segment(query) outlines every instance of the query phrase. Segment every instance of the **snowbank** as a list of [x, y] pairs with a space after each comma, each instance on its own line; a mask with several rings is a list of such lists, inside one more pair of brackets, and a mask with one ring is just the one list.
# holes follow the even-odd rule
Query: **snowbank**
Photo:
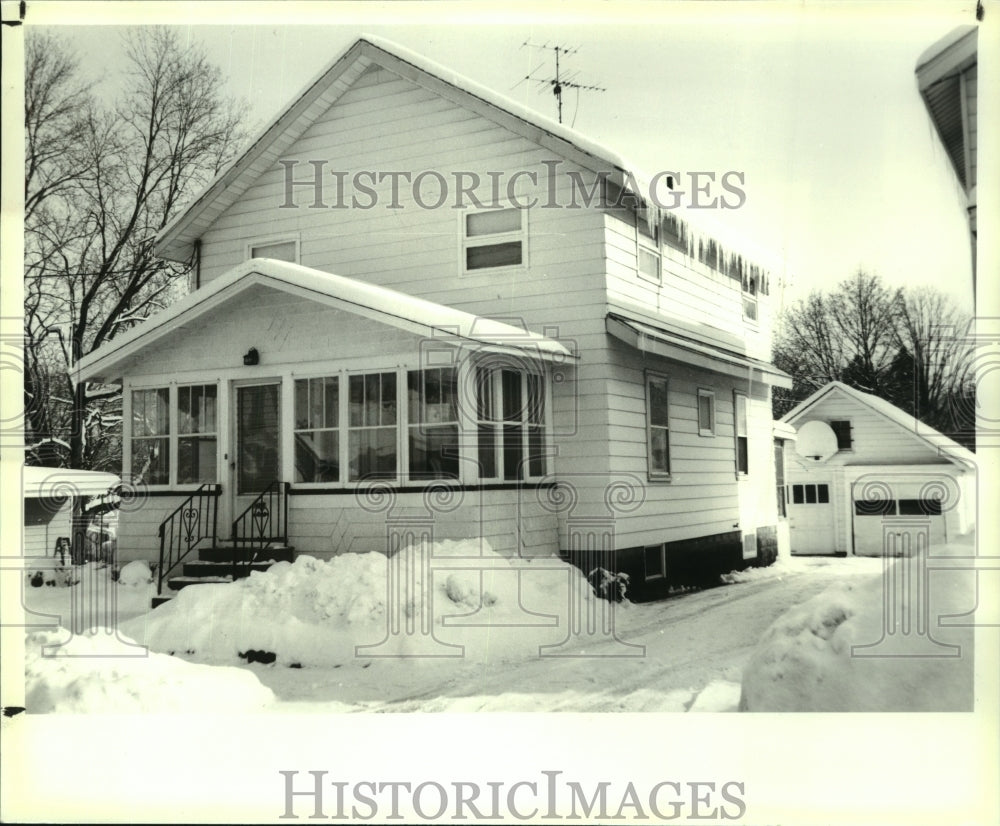
[[163, 712], [169, 713], [240, 712], [258, 712], [275, 701], [274, 694], [246, 670], [198, 665], [164, 655], [146, 652], [131, 641], [116, 635], [113, 629], [95, 628], [84, 634], [73, 635], [60, 628], [28, 634], [25, 648], [26, 708], [29, 713], [65, 712], [76, 713], [116, 713]]
[[[327, 561], [301, 555], [294, 563], [278, 562], [267, 571], [233, 583], [191, 586], [180, 591], [176, 598], [146, 615], [122, 624], [122, 631], [157, 651], [185, 653], [205, 662], [232, 663], [262, 655], [285, 666], [333, 666], [370, 663], [371, 658], [414, 658], [418, 661], [457, 657], [471, 662], [499, 661], [538, 654], [538, 645], [557, 644], [568, 635], [566, 619], [570, 611], [611, 605], [595, 598], [581, 571], [555, 558], [532, 559], [504, 558], [478, 539], [404, 548], [392, 559], [379, 552], [342, 554]], [[577, 635], [581, 647], [594, 642], [593, 638]]]
[[[971, 629], [938, 626], [938, 617], [967, 610], [974, 604], [966, 571], [931, 572], [929, 600], [906, 586], [917, 583], [918, 560], [905, 558], [894, 561], [885, 576], [881, 573], [853, 584], [838, 584], [787, 612], [766, 631], [743, 674], [740, 710], [757, 711], [972, 711], [973, 669]], [[931, 621], [926, 631], [922, 630], [919, 621], [924, 611]], [[898, 576], [906, 570], [911, 577], [908, 582]], [[884, 604], [891, 606], [888, 617], [884, 615]]]

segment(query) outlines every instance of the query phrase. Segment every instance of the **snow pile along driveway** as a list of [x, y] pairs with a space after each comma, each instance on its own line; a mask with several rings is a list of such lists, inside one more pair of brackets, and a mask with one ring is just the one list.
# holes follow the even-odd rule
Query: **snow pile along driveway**
[[478, 539], [407, 547], [391, 559], [379, 552], [342, 554], [325, 561], [302, 555], [294, 563], [278, 562], [267, 571], [233, 583], [189, 586], [169, 603], [121, 625], [122, 631], [158, 651], [188, 655], [203, 662], [236, 663], [243, 657], [295, 667], [329, 667], [370, 662], [373, 657], [405, 658], [421, 654], [414, 662], [456, 657], [468, 662], [493, 662], [538, 655], [538, 645], [556, 644], [568, 635], [566, 618], [571, 610], [593, 606], [596, 598], [580, 570], [555, 558], [509, 559], [494, 553], [487, 542]]
[[969, 610], [974, 606], [974, 586], [969, 571], [931, 571], [929, 591], [921, 594], [917, 570], [922, 561], [906, 558], [895, 560], [887, 571], [855, 584], [838, 584], [784, 614], [766, 631], [744, 672], [740, 709], [751, 711], [972, 711], [973, 684], [973, 638], [971, 629], [938, 625], [940, 617]]
[[149, 652], [117, 635], [114, 629], [96, 628], [85, 634], [74, 635], [60, 628], [28, 634], [25, 648], [26, 708], [29, 713], [65, 712], [76, 713], [129, 713], [152, 712], [183, 713], [223, 712], [257, 712], [272, 704], [275, 699], [271, 690], [263, 686], [251, 672], [237, 668], [222, 668], [192, 664], [176, 658]]

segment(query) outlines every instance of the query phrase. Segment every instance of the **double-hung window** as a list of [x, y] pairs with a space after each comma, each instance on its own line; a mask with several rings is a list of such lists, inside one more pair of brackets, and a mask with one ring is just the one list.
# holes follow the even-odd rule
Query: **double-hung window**
[[637, 268], [639, 276], [644, 279], [659, 283], [661, 279], [661, 256], [659, 244], [660, 233], [659, 228], [655, 223], [651, 225], [647, 219], [644, 210], [638, 210], [635, 217], [637, 232]]
[[741, 393], [734, 393], [734, 423], [736, 466], [737, 475], [748, 475], [748, 397]]
[[545, 451], [545, 414], [544, 383], [541, 375], [504, 367], [478, 366], [476, 370], [476, 410], [478, 445], [479, 476], [481, 480], [497, 480], [512, 481], [543, 476], [546, 472]]
[[383, 372], [363, 375], [351, 375], [348, 380], [348, 453], [349, 481], [368, 479], [395, 479], [397, 475], [397, 409], [396, 372]]
[[648, 472], [650, 478], [668, 479], [670, 475], [668, 386], [668, 378], [652, 373], [646, 373]]
[[408, 456], [410, 480], [443, 479], [459, 479], [459, 439], [457, 379], [455, 367], [408, 371], [407, 375], [408, 415]]
[[302, 483], [336, 483], [340, 482], [339, 378], [335, 376], [295, 380], [294, 390], [294, 461], [295, 481]]
[[132, 427], [131, 432], [131, 470], [133, 483], [144, 483], [148, 485], [167, 485], [170, 481], [170, 455], [169, 388], [133, 390], [131, 400]]
[[203, 385], [181, 386], [177, 388], [178, 427], [177, 484], [185, 484], [213, 482], [217, 480], [217, 438], [218, 434], [217, 413], [217, 385]]
[[463, 215], [463, 267], [466, 272], [517, 266], [525, 264], [525, 210], [518, 208], [503, 208], [468, 212]]

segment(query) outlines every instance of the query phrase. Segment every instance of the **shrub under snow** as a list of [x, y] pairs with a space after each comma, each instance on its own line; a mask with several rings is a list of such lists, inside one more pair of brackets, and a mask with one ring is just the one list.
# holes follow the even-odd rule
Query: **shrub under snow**
[[153, 581], [153, 576], [148, 563], [143, 560], [136, 560], [126, 564], [121, 570], [118, 579], [119, 584], [130, 587], [136, 587], [149, 584]]

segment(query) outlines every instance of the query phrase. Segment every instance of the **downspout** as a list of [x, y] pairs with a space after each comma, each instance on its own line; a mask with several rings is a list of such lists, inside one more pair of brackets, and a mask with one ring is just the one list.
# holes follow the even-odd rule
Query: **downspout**
[[201, 285], [201, 238], [194, 240], [195, 290], [200, 289]]

